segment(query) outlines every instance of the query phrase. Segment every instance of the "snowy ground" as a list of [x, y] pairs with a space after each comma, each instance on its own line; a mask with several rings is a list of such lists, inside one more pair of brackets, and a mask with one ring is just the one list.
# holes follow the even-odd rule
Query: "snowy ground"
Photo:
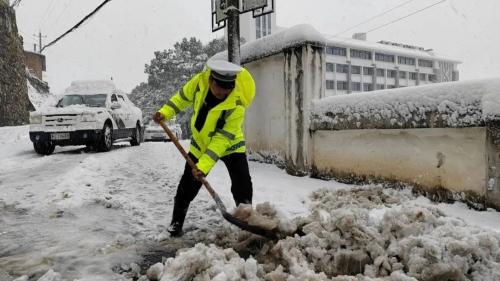
[[[426, 280], [499, 280], [500, 240], [500, 214], [495, 211], [479, 212], [467, 209], [463, 204], [433, 204], [423, 197], [416, 198], [408, 191], [383, 191], [373, 186], [357, 187], [335, 182], [293, 177], [270, 165], [251, 162], [250, 166], [254, 187], [254, 203], [270, 202], [302, 228], [307, 235], [291, 237], [275, 242], [261, 240], [234, 229], [221, 218], [207, 192], [202, 189], [190, 208], [185, 227], [186, 234], [181, 238], [169, 239], [164, 231], [169, 222], [174, 194], [184, 163], [172, 143], [144, 143], [137, 147], [131, 147], [126, 143], [116, 144], [113, 150], [107, 153], [89, 152], [83, 147], [56, 148], [55, 155], [42, 157], [35, 154], [28, 136], [28, 127], [0, 127], [0, 281], [25, 280], [55, 281], [60, 280], [146, 280], [146, 270], [152, 265], [163, 274], [162, 280], [375, 280], [370, 278], [387, 278], [382, 280], [412, 280], [409, 275]], [[218, 164], [208, 178], [229, 208], [234, 206], [224, 165]], [[351, 268], [341, 262], [352, 264], [355, 260], [361, 268]], [[354, 275], [361, 273], [358, 277], [339, 277], [345, 274]]]

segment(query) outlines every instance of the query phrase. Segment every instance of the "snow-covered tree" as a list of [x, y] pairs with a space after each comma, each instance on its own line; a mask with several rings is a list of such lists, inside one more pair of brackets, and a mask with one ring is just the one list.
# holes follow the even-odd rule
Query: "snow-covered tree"
[[[224, 39], [215, 39], [205, 45], [199, 40], [192, 36], [190, 39], [184, 38], [175, 44], [173, 49], [154, 52], [154, 57], [149, 64], [145, 64], [145, 72], [148, 76], [148, 81], [140, 84], [133, 89], [130, 98], [135, 104], [143, 110], [143, 115], [147, 121], [156, 110], [160, 107], [174, 94], [194, 75], [202, 70], [208, 58], [226, 49], [227, 45]], [[188, 111], [177, 115], [177, 123], [181, 124], [183, 131], [183, 137], [190, 137], [189, 120], [192, 112]]]

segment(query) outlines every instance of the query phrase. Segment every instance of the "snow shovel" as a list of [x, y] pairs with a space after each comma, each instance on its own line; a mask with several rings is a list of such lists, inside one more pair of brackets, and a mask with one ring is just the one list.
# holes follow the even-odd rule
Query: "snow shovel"
[[[200, 180], [216, 203], [217, 207], [227, 221], [240, 228], [249, 232], [274, 240], [278, 238], [277, 236], [273, 231], [249, 224], [245, 221], [239, 219], [230, 214], [226, 209], [224, 204], [218, 195], [206, 179], [204, 177]], [[161, 126], [180, 152], [183, 156], [189, 165], [192, 169], [196, 168], [196, 165], [184, 149], [180, 144], [176, 137], [164, 123], [165, 122], [160, 122]]]

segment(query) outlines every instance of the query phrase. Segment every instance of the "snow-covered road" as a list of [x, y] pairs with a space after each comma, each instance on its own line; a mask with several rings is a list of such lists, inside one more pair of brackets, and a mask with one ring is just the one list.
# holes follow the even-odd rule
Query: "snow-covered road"
[[[116, 144], [111, 152], [103, 153], [87, 151], [85, 147], [57, 147], [55, 153], [49, 156], [40, 156], [35, 153], [29, 140], [27, 126], [0, 128], [0, 281], [12, 281], [16, 277], [27, 275], [32, 280], [36, 280], [50, 269], [61, 274], [63, 280], [125, 280], [122, 272], [130, 271], [130, 264], [137, 263], [144, 270], [154, 263], [162, 262], [162, 257], [173, 257], [178, 249], [192, 247], [197, 243], [221, 243], [218, 230], [229, 227], [219, 214], [207, 192], [203, 189], [192, 204], [186, 220], [184, 237], [177, 239], [165, 239], [164, 231], [170, 220], [173, 198], [185, 162], [171, 143], [144, 143], [137, 147], [132, 147], [127, 143]], [[328, 190], [349, 189], [354, 187], [335, 182], [289, 176], [282, 170], [270, 165], [251, 162], [250, 166], [254, 188], [254, 203], [269, 201], [290, 218], [309, 214], [310, 193], [323, 187]], [[405, 204], [436, 206], [446, 214], [462, 218], [471, 224], [500, 232], [500, 214], [494, 211], [480, 212], [469, 210], [462, 204], [433, 204], [421, 196]], [[224, 165], [219, 163], [207, 178], [218, 193], [229, 209], [235, 206], [230, 191], [230, 181]], [[371, 212], [372, 219], [380, 220], [386, 210], [382, 209]]]
[[[173, 255], [178, 248], [191, 246], [205, 238], [198, 233], [214, 233], [214, 229], [224, 223], [207, 193], [203, 188], [191, 206], [185, 225], [186, 238], [172, 246], [163, 241], [164, 250], [159, 250], [156, 241], [170, 221], [173, 199], [184, 165], [183, 159], [171, 143], [144, 143], [137, 147], [132, 147], [126, 143], [117, 143], [111, 152], [101, 153], [87, 151], [85, 147], [57, 147], [55, 153], [49, 156], [39, 156], [34, 152], [28, 136], [28, 127], [0, 127], [0, 223], [0, 270], [15, 275], [41, 275], [51, 267], [69, 280], [77, 278], [84, 280], [109, 280], [114, 274], [112, 269], [122, 263], [139, 262], [151, 252], [159, 251], [158, 255]], [[314, 187], [341, 188], [343, 184], [287, 176], [283, 171], [272, 166], [251, 162], [251, 169], [254, 185], [255, 202], [271, 201], [291, 217], [307, 212], [308, 195]], [[230, 181], [224, 166], [219, 163], [208, 178], [229, 209], [235, 206], [230, 191]]]

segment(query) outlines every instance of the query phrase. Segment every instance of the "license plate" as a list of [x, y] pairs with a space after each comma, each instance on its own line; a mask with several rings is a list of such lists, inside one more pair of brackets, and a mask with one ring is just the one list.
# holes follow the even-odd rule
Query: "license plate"
[[54, 140], [63, 140], [70, 139], [70, 134], [68, 133], [51, 133], [51, 139]]

